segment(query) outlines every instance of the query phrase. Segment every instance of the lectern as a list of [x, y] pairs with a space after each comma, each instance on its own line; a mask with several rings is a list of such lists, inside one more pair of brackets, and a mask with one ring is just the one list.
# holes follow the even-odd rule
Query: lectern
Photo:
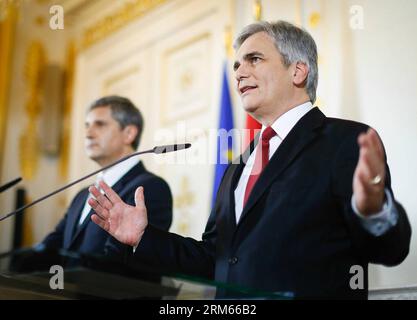
[[[184, 299], [215, 299], [217, 289], [227, 290], [229, 296], [246, 299], [290, 299], [291, 295], [284, 293], [273, 293], [259, 292], [250, 288], [236, 286], [180, 274], [168, 274], [149, 267], [137, 265], [129, 267], [117, 261], [101, 256], [88, 256], [62, 250], [45, 250], [25, 249], [11, 252], [0, 255], [0, 265], [6, 265], [12, 260], [12, 266], [3, 269], [0, 273], [0, 299], [120, 299], [124, 300], [141, 299], [173, 300]], [[62, 288], [57, 287], [58, 281], [62, 281]]]

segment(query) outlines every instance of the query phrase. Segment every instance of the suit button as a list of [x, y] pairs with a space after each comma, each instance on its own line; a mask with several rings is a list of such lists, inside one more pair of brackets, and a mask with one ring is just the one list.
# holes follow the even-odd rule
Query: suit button
[[238, 262], [238, 258], [237, 257], [233, 257], [229, 259], [229, 264], [232, 265], [236, 264]]

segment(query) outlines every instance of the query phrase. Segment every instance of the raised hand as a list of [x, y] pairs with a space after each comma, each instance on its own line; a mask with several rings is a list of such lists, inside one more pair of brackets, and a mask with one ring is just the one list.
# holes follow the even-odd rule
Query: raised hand
[[384, 190], [386, 173], [385, 166], [385, 158], [382, 143], [374, 129], [369, 128], [367, 132], [359, 135], [358, 139], [358, 143], [360, 147], [360, 151], [358, 163], [356, 167], [353, 179], [353, 189], [356, 206], [361, 214], [367, 216], [380, 212], [382, 209], [384, 198]]
[[143, 187], [136, 188], [135, 197], [135, 206], [131, 206], [123, 202], [117, 194], [104, 182], [100, 181], [99, 185], [105, 193], [104, 195], [94, 186], [89, 187], [89, 192], [95, 197], [87, 201], [95, 212], [91, 217], [92, 221], [101, 227], [120, 242], [132, 246], [137, 246], [144, 232], [148, 222], [144, 196]]

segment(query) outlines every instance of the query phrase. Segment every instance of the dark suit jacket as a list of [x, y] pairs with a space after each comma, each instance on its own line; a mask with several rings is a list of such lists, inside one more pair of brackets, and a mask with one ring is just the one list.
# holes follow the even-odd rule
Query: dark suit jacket
[[[209, 219], [201, 242], [162, 231], [152, 226], [147, 227], [138, 248], [131, 261], [139, 260], [151, 264], [169, 267], [169, 271], [186, 273], [270, 292], [291, 292], [300, 298], [367, 298], [367, 267], [369, 262], [391, 266], [401, 263], [408, 254], [411, 230], [405, 211], [397, 201], [394, 205], [399, 215], [398, 223], [382, 236], [376, 237], [364, 229], [351, 207], [353, 173], [358, 160], [359, 151], [357, 140], [359, 133], [366, 131], [368, 127], [359, 123], [338, 119], [328, 118], [315, 107], [298, 122], [279, 147], [257, 182], [243, 211], [239, 223], [235, 223], [235, 211], [234, 192], [244, 166], [242, 159], [248, 157], [250, 150], [240, 157], [240, 164], [231, 164], [225, 173], [217, 195], [216, 203]], [[351, 278], [350, 269], [354, 264], [364, 267], [365, 289], [352, 290], [348, 284]], [[390, 184], [390, 175], [387, 167], [386, 188], [392, 192]], [[218, 295], [222, 296], [226, 293], [219, 290]]]
[[[104, 254], [104, 250], [105, 244], [109, 237], [108, 233], [91, 221], [92, 209], [82, 225], [78, 227], [78, 222], [85, 203], [88, 196], [88, 189], [86, 188], [79, 192], [73, 200], [67, 212], [54, 231], [47, 236], [42, 242], [47, 248], [56, 249], [60, 248], [85, 254]], [[138, 186], [143, 186], [145, 194], [149, 217], [149, 223], [163, 230], [168, 230], [172, 221], [172, 197], [170, 189], [167, 183], [161, 178], [147, 171], [140, 161], [120, 179], [113, 187], [114, 191], [120, 196], [123, 201], [131, 205], [135, 205], [134, 198], [135, 191]]]

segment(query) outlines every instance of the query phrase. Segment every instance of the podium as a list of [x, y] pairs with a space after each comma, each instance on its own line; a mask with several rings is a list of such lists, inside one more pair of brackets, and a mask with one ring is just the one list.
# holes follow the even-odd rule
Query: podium
[[[252, 289], [179, 274], [168, 274], [149, 267], [137, 265], [129, 267], [117, 261], [101, 256], [88, 256], [62, 250], [57, 251], [45, 250], [26, 249], [7, 253], [0, 255], [0, 261], [2, 265], [8, 264], [12, 266], [0, 271], [0, 299], [106, 299], [129, 300], [190, 300], [197, 299], [202, 300], [215, 299], [217, 290], [227, 290], [229, 296], [241, 299], [291, 299], [291, 295], [284, 293], [271, 293], [259, 292]], [[61, 280], [61, 289], [55, 286]]]

